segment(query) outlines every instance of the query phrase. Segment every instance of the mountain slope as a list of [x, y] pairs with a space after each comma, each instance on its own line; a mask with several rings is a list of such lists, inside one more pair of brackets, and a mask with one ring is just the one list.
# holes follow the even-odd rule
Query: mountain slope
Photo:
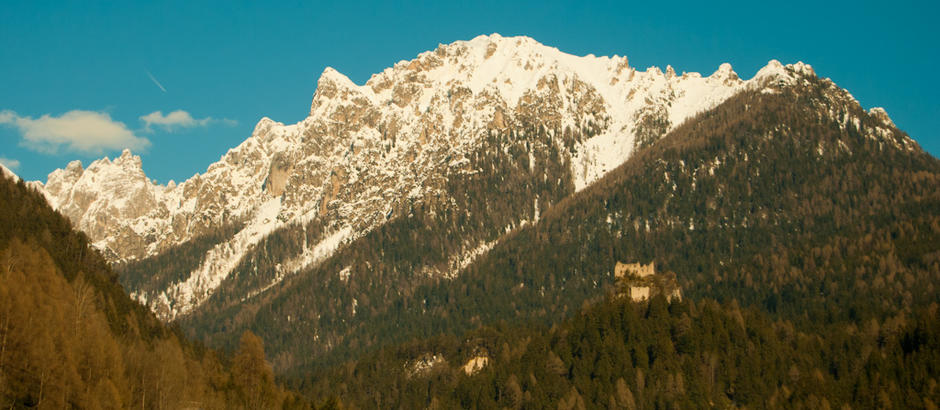
[[611, 409], [720, 407], [787, 408], [839, 408], [847, 406], [862, 408], [931, 408], [940, 398], [940, 390], [936, 389], [937, 366], [940, 362], [940, 330], [937, 304], [915, 309], [905, 323], [887, 331], [871, 327], [858, 331], [846, 325], [821, 331], [805, 331], [784, 320], [771, 320], [761, 310], [741, 308], [736, 302], [720, 304], [711, 299], [667, 303], [662, 297], [634, 304], [627, 298], [612, 295], [549, 328], [496, 325], [479, 328], [460, 338], [441, 336], [424, 338], [380, 350], [316, 375], [306, 387], [308, 394], [338, 393], [347, 403], [361, 407], [398, 408], [607, 408]]
[[[765, 87], [769, 82], [787, 82], [813, 71], [801, 63], [786, 69], [774, 60], [749, 81], [740, 80], [726, 63], [709, 77], [654, 68], [641, 72], [629, 66], [625, 57], [575, 57], [523, 37], [505, 38], [495, 34], [446, 45], [390, 67], [360, 86], [329, 67], [320, 77], [307, 119], [290, 126], [262, 118], [252, 136], [202, 173], [182, 183], [162, 186], [149, 182], [141, 170], [139, 158], [126, 151], [118, 159], [97, 161], [84, 170], [79, 162], [52, 173], [44, 186], [51, 203], [77, 224], [113, 262], [135, 262], [235, 226], [240, 228], [213, 245], [204, 255], [185, 264], [186, 271], [161, 276], [152, 284], [134, 268], [128, 269], [130, 291], [167, 321], [191, 312], [207, 301], [267, 235], [282, 227], [315, 225], [301, 247], [279, 257], [282, 266], [251, 286], [240, 285], [242, 298], [263, 291], [305, 267], [319, 263], [338, 249], [387, 222], [410, 214], [415, 205], [437, 209], [461, 199], [448, 187], [472, 180], [479, 169], [482, 146], [511, 156], [528, 155], [530, 169], [545, 151], [554, 150], [551, 167], [561, 163], [565, 172], [551, 176], [569, 191], [581, 189], [626, 159], [638, 147], [645, 147], [692, 115], [712, 107], [742, 89]], [[428, 268], [430, 275], [454, 276], [461, 266], [486, 250], [498, 236], [488, 234], [463, 237], [439, 268]], [[502, 228], [521, 224], [557, 198], [540, 198], [537, 192], [506, 192], [497, 201], [523, 194], [533, 212], [514, 213]], [[520, 137], [535, 141], [513, 148], [513, 141]]]
[[241, 348], [231, 361], [220, 359], [214, 352], [189, 342], [177, 332], [167, 328], [150, 312], [127, 296], [103, 258], [92, 249], [86, 236], [73, 230], [68, 220], [52, 210], [40, 194], [4, 169], [0, 181], [0, 364], [0, 406], [7, 408], [47, 407], [52, 408], [249, 408], [289, 406], [302, 408], [305, 404], [275, 385], [270, 367], [265, 363], [263, 349], [257, 337], [246, 333]]
[[[809, 323], [833, 304], [844, 307], [827, 314], [882, 321], [935, 299], [937, 237], [938, 163], [876, 111], [870, 114], [831, 81], [799, 73], [796, 78], [740, 93], [714, 109], [696, 116], [590, 187], [551, 206], [494, 241], [491, 250], [470, 263], [456, 277], [445, 279], [421, 274], [422, 267], [446, 260], [449, 243], [466, 221], [418, 207], [412, 215], [385, 224], [337, 252], [334, 256], [251, 299], [223, 301], [225, 291], [213, 296], [202, 311], [181, 321], [183, 327], [212, 344], [230, 344], [239, 329], [251, 329], [267, 336], [278, 370], [298, 372], [350, 358], [388, 344], [427, 334], [458, 334], [493, 321], [552, 323], [578, 309], [611, 282], [616, 261], [650, 261], [677, 274], [685, 297], [737, 298], [748, 305], [766, 305], [776, 316]], [[526, 176], [524, 155], [504, 169], [481, 173], [506, 177], [471, 183], [473, 196], [492, 207], [514, 175]], [[286, 235], [280, 242], [297, 243]]]
[[[876, 110], [866, 114], [848, 94], [827, 80], [807, 78], [805, 83], [759, 91], [745, 91], [684, 124], [593, 185], [546, 211], [537, 223], [515, 230], [452, 282], [429, 285], [388, 303], [403, 307], [370, 322], [370, 332], [412, 341], [363, 355], [303, 379], [308, 392], [334, 391], [360, 405], [451, 407], [698, 407], [822, 408], [848, 406], [865, 408], [932, 407], [938, 402], [938, 288], [940, 270], [940, 162], [923, 151]], [[655, 261], [658, 269], [674, 271], [683, 287], [683, 300], [669, 305], [661, 298], [637, 305], [616, 297], [584, 305], [579, 313], [557, 324], [563, 314], [604, 293], [616, 261]], [[368, 332], [352, 333], [338, 343], [355, 346], [371, 337]], [[254, 325], [259, 328], [282, 313], [262, 310]], [[523, 321], [541, 322], [529, 328], [517, 326]]]

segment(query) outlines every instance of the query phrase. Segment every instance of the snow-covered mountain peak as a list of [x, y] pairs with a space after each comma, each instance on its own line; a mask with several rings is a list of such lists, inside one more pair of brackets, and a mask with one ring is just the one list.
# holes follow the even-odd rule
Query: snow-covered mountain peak
[[556, 48], [543, 45], [528, 37], [503, 37], [497, 34], [480, 36], [468, 41], [460, 41], [440, 46], [435, 50], [422, 53], [414, 60], [400, 62], [371, 78], [366, 84], [382, 99], [390, 99], [398, 103], [407, 91], [413, 94], [419, 90], [400, 87], [397, 91], [391, 86], [409, 82], [431, 92], [467, 87], [474, 94], [479, 94], [488, 88], [499, 95], [510, 107], [515, 106], [526, 90], [532, 90], [545, 76], [553, 74], [561, 80], [575, 75], [586, 81], [598, 86], [610, 82], [611, 74], [621, 74], [627, 65], [625, 57], [596, 57], [592, 55], [580, 57], [564, 53]]
[[894, 121], [893, 122], [885, 109], [881, 107], [874, 107], [869, 110], [869, 114], [879, 120], [884, 124], [891, 127], [895, 127]]
[[725, 62], [725, 63], [720, 64], [718, 68], [710, 77], [715, 80], [736, 80], [739, 78], [737, 74], [730, 63]]
[[665, 76], [667, 80], [669, 80], [675, 77], [676, 73], [674, 69], [671, 65], [667, 65]]
[[348, 77], [331, 67], [327, 66], [321, 74], [318, 81], [318, 85], [328, 83], [332, 83], [338, 86], [348, 88], [357, 88], [358, 86], [353, 82]]
[[122, 185], [131, 182], [153, 185], [147, 178], [142, 169], [142, 162], [139, 156], [132, 154], [130, 150], [125, 149], [120, 156], [112, 160], [107, 157], [93, 161], [87, 168], [83, 168], [81, 161], [71, 161], [65, 169], [58, 169], [49, 174], [44, 185], [46, 190], [54, 197], [63, 199], [78, 187], [87, 190], [89, 194], [119, 194], [126, 191]]
[[773, 72], [781, 74], [784, 74], [785, 67], [780, 61], [775, 59], [771, 59], [762, 69], [758, 71], [758, 77], [763, 72], [769, 73]]
[[311, 104], [310, 117], [328, 116], [339, 107], [350, 104], [361, 106], [374, 104], [374, 96], [371, 88], [357, 85], [346, 76], [330, 67], [326, 67], [317, 82], [317, 87]]
[[793, 64], [784, 65], [774, 58], [768, 62], [768, 64], [761, 68], [749, 82], [755, 87], [760, 88], [771, 86], [777, 86], [785, 84], [791, 84], [803, 77], [815, 77], [815, 73], [810, 65], [800, 62]]
[[317, 82], [316, 96], [328, 98], [335, 98], [343, 96], [342, 92], [349, 91], [361, 93], [367, 89], [356, 84], [345, 75], [331, 67], [326, 67], [320, 76]]
[[258, 142], [271, 143], [276, 139], [282, 139], [286, 136], [295, 134], [299, 126], [302, 126], [303, 122], [297, 124], [289, 125], [273, 120], [267, 117], [263, 117], [256, 125], [251, 137], [235, 148], [235, 150], [242, 151], [255, 146], [252, 142]]
[[67, 171], [73, 173], [81, 173], [83, 170], [83, 165], [81, 161], [79, 160], [73, 160], [68, 163], [66, 168], [64, 169]]
[[142, 169], [142, 162], [140, 156], [134, 154], [128, 149], [124, 149], [119, 157], [115, 158], [113, 162], [114, 165], [127, 169]]
[[255, 126], [251, 136], [263, 135], [267, 133], [271, 128], [278, 126], [282, 126], [283, 124], [275, 121], [267, 117], [262, 117]]
[[797, 73], [809, 76], [815, 76], [816, 74], [814, 70], [811, 65], [803, 63], [801, 60], [796, 63], [792, 64], [788, 64], [787, 67]]
[[132, 255], [145, 253], [148, 245], [139, 235], [149, 233], [149, 219], [159, 217], [158, 197], [165, 188], [150, 181], [143, 171], [140, 157], [125, 149], [121, 155], [112, 161], [107, 157], [93, 162], [85, 169], [79, 161], [72, 161], [66, 168], [50, 172], [43, 190], [51, 205], [70, 218], [77, 227], [88, 234], [110, 259], [117, 254], [107, 249], [120, 247], [122, 252]]
[[135, 179], [143, 178], [145, 180], [147, 179], [142, 169], [142, 161], [140, 157], [131, 153], [129, 149], [124, 149], [121, 155], [117, 157], [112, 161], [107, 157], [94, 161], [84, 170], [83, 174], [91, 173], [92, 174], [97, 174], [108, 180], [118, 179], [119, 180], [128, 178]]

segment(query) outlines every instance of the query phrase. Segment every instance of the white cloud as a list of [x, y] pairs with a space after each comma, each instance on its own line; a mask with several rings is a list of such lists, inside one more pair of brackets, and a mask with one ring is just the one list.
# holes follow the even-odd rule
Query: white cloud
[[151, 144], [148, 139], [137, 136], [121, 122], [113, 120], [108, 113], [79, 110], [73, 110], [56, 117], [46, 114], [36, 119], [19, 115], [11, 110], [0, 111], [0, 124], [7, 124], [18, 128], [23, 138], [21, 144], [30, 149], [45, 153], [56, 153], [61, 147], [68, 151], [97, 155], [100, 155], [106, 151], [119, 150], [127, 148], [137, 151], [148, 148]]
[[236, 124], [235, 120], [223, 119], [219, 120], [208, 117], [200, 119], [193, 118], [189, 113], [183, 110], [176, 110], [164, 115], [162, 111], [156, 111], [140, 117], [140, 120], [145, 123], [145, 128], [149, 133], [154, 125], [162, 127], [167, 131], [171, 131], [182, 128], [206, 127], [211, 123], [218, 122], [231, 126]]
[[[19, 168], [20, 164], [20, 161], [3, 157], [0, 157], [0, 165], [2, 165], [11, 170], [15, 170]], [[0, 113], [1, 116], [3, 114], [1, 113]]]

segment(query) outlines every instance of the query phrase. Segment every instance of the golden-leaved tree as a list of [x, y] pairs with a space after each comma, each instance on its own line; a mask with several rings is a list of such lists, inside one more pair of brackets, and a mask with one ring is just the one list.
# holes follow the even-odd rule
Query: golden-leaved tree
[[215, 352], [188, 341], [178, 332], [163, 325], [145, 308], [128, 297], [117, 281], [117, 277], [82, 234], [73, 230], [66, 219], [51, 209], [41, 196], [21, 182], [0, 178], [0, 408], [174, 409], [187, 408], [221, 409], [238, 408], [252, 409], [307, 408], [307, 403], [276, 385], [270, 366], [265, 361], [262, 340], [256, 336], [246, 333], [241, 350], [233, 358], [219, 357]]

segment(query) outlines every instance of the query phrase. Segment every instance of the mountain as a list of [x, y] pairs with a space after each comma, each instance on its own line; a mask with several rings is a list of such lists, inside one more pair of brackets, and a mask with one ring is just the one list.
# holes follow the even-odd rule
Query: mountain
[[[121, 278], [132, 293], [166, 321], [190, 313], [206, 302], [267, 235], [282, 227], [297, 226], [306, 232], [299, 248], [280, 257], [278, 270], [243, 291], [240, 297], [254, 295], [309, 266], [322, 262], [338, 249], [391, 220], [412, 214], [415, 206], [429, 206], [433, 212], [466, 212], [447, 184], [465, 183], [486, 170], [473, 158], [503, 150], [505, 158], [527, 156], [529, 169], [551, 162], [555, 187], [503, 193], [530, 204], [497, 221], [484, 217], [483, 224], [502, 224], [494, 229], [463, 236], [448, 253], [448, 261], [424, 268], [428, 275], [450, 277], [493, 245], [504, 230], [538, 218], [551, 204], [584, 187], [696, 113], [708, 110], [741, 90], [763, 88], [774, 82], [789, 82], [813, 73], [804, 63], [786, 67], [773, 60], [751, 80], [742, 81], [726, 63], [707, 78], [695, 73], [677, 74], [671, 67], [638, 71], [623, 57], [575, 57], [525, 37], [505, 38], [495, 34], [446, 45], [390, 67], [360, 86], [329, 67], [320, 76], [308, 118], [294, 125], [284, 125], [265, 118], [258, 123], [252, 136], [201, 173], [180, 184], [156, 185], [142, 172], [140, 159], [128, 151], [112, 161], [105, 157], [84, 169], [79, 161], [50, 174], [44, 188], [50, 203], [90, 236], [111, 263], [132, 263], [198, 244], [199, 256], [162, 275], [128, 273]], [[526, 143], [512, 148], [522, 138]]]
[[[651, 68], [642, 73], [628, 66], [626, 58], [574, 57], [527, 39], [492, 35], [446, 45], [389, 68], [359, 87], [330, 68], [320, 78], [308, 118], [290, 127], [263, 118], [251, 137], [206, 171], [178, 185], [156, 186], [141, 171], [140, 159], [127, 151], [113, 161], [102, 159], [83, 169], [79, 162], [52, 173], [43, 188], [49, 200], [106, 251], [129, 292], [166, 320], [174, 320], [189, 334], [213, 346], [236, 347], [238, 334], [249, 329], [264, 336], [278, 372], [297, 372], [355, 357], [362, 352], [431, 332], [459, 333], [494, 320], [551, 322], [572, 312], [609, 283], [616, 248], [624, 261], [653, 259], [672, 270], [693, 293], [716, 285], [684, 276], [705, 268], [660, 253], [680, 243], [721, 244], [721, 251], [757, 231], [750, 229], [697, 237], [715, 226], [752, 226], [771, 217], [791, 198], [773, 190], [751, 198], [759, 181], [789, 178], [777, 175], [810, 163], [772, 161], [717, 180], [729, 158], [758, 158], [794, 147], [744, 144], [768, 135], [781, 135], [780, 144], [803, 134], [826, 136], [809, 144], [830, 172], [843, 172], [830, 159], [852, 162], [834, 154], [870, 152], [855, 140], [878, 142], [879, 149], [911, 156], [926, 155], [877, 108], [866, 113], [848, 92], [815, 75], [809, 65], [771, 62], [748, 81], [740, 80], [726, 63], [709, 77]], [[603, 204], [611, 203], [607, 194], [630, 191], [630, 198], [602, 216], [612, 227], [628, 216], [635, 236], [618, 247], [596, 242], [613, 234], [594, 230], [570, 243], [592, 220], [569, 219], [559, 226], [554, 218], [586, 194]], [[735, 146], [714, 150], [693, 169], [665, 155], [664, 144], [696, 140], [685, 131], [703, 125], [708, 132], [731, 131], [751, 137]], [[655, 166], [643, 178], [611, 188], [607, 183], [624, 162]], [[506, 243], [521, 237], [541, 247], [512, 242], [540, 260], [507, 256]], [[553, 226], [551, 242], [534, 241], [531, 227]], [[654, 232], [667, 225], [669, 236], [637, 237], [639, 227]], [[713, 269], [725, 262], [714, 254], [698, 254]], [[786, 193], [799, 196], [816, 188], [807, 184]], [[839, 203], [846, 210], [859, 208], [857, 199]], [[706, 210], [723, 215], [720, 221], [696, 213]], [[808, 127], [804, 118], [814, 118], [826, 126]], [[760, 122], [751, 114], [769, 112]], [[680, 232], [683, 243], [668, 241]], [[721, 202], [729, 194], [738, 202]], [[790, 218], [805, 217], [792, 209]]]
[[[53, 172], [45, 184], [31, 184], [103, 249], [128, 292], [182, 332], [213, 347], [236, 349], [246, 331], [261, 335], [275, 371], [314, 398], [336, 393], [353, 405], [365, 407], [539, 406], [546, 404], [682, 407], [697, 402], [726, 407], [929, 406], [940, 401], [936, 387], [937, 288], [940, 278], [940, 163], [897, 127], [882, 109], [864, 110], [850, 94], [802, 63], [784, 66], [774, 60], [745, 82], [725, 64], [709, 77], [652, 68], [636, 72], [623, 57], [574, 57], [527, 39], [492, 35], [447, 45], [391, 67], [360, 86], [328, 68], [320, 78], [308, 118], [289, 127], [263, 118], [252, 136], [203, 173], [177, 185], [158, 186], [147, 179], [133, 153]], [[608, 296], [616, 287], [618, 265], [634, 263], [668, 273], [662, 292], [680, 297], [632, 302]]]
[[[940, 399], [937, 383], [940, 366], [940, 298], [940, 164], [876, 110], [864, 112], [847, 92], [825, 79], [805, 76], [801, 81], [761, 90], [744, 90], [715, 107], [692, 118], [590, 186], [558, 202], [535, 222], [514, 230], [452, 280], [426, 284], [405, 295], [383, 299], [386, 309], [359, 306], [355, 315], [338, 316], [352, 324], [321, 322], [321, 329], [351, 328], [336, 339], [334, 351], [320, 351], [317, 360], [326, 360], [338, 350], [354, 351], [338, 364], [295, 374], [307, 392], [335, 392], [354, 405], [381, 407], [644, 408], [728, 407], [769, 408], [934, 408]], [[325, 277], [316, 273], [261, 307], [246, 327], [263, 329], [282, 351], [304, 352], [303, 320], [284, 327], [282, 315], [295, 313], [301, 303], [320, 307], [308, 295]], [[637, 303], [615, 293], [618, 264], [655, 262], [655, 270], [675, 272], [683, 297], [669, 302], [661, 297]], [[333, 300], [350, 301], [376, 297], [361, 288], [332, 294]], [[361, 349], [377, 339], [398, 341]]]
[[[655, 262], [658, 269], [675, 272], [685, 298], [738, 299], [747, 306], [760, 306], [781, 318], [813, 327], [814, 319], [830, 315], [865, 327], [872, 320], [882, 321], [936, 299], [936, 283], [938, 271], [933, 263], [939, 231], [933, 231], [940, 199], [937, 190], [938, 163], [902, 132], [861, 109], [851, 96], [828, 80], [808, 76], [799, 81], [757, 90], [746, 90], [685, 123], [589, 187], [554, 204], [535, 221], [510, 230], [454, 278], [430, 278], [419, 269], [445, 259], [452, 239], [450, 226], [466, 226], [454, 217], [424, 210], [383, 225], [330, 257], [251, 300], [228, 296], [229, 282], [197, 313], [179, 322], [191, 334], [212, 344], [231, 345], [240, 328], [266, 334], [276, 368], [300, 376], [310, 369], [351, 359], [381, 346], [425, 335], [462, 333], [492, 322], [552, 324], [599, 296], [612, 281], [617, 262]], [[505, 185], [484, 180], [474, 184], [474, 197], [498, 198]], [[260, 262], [283, 244], [297, 243], [287, 234], [274, 236], [257, 255]], [[522, 166], [496, 172], [511, 181]], [[251, 278], [251, 260], [237, 277]]]
[[143, 306], [129, 298], [105, 260], [92, 248], [86, 235], [73, 230], [69, 221], [51, 209], [42, 195], [0, 165], [0, 322], [0, 407], [9, 408], [256, 408], [309, 408], [304, 401], [274, 383], [272, 368], [266, 363], [261, 339], [250, 333], [244, 333], [239, 350], [231, 357], [220, 357], [216, 352], [189, 341], [176, 330], [168, 328]]

